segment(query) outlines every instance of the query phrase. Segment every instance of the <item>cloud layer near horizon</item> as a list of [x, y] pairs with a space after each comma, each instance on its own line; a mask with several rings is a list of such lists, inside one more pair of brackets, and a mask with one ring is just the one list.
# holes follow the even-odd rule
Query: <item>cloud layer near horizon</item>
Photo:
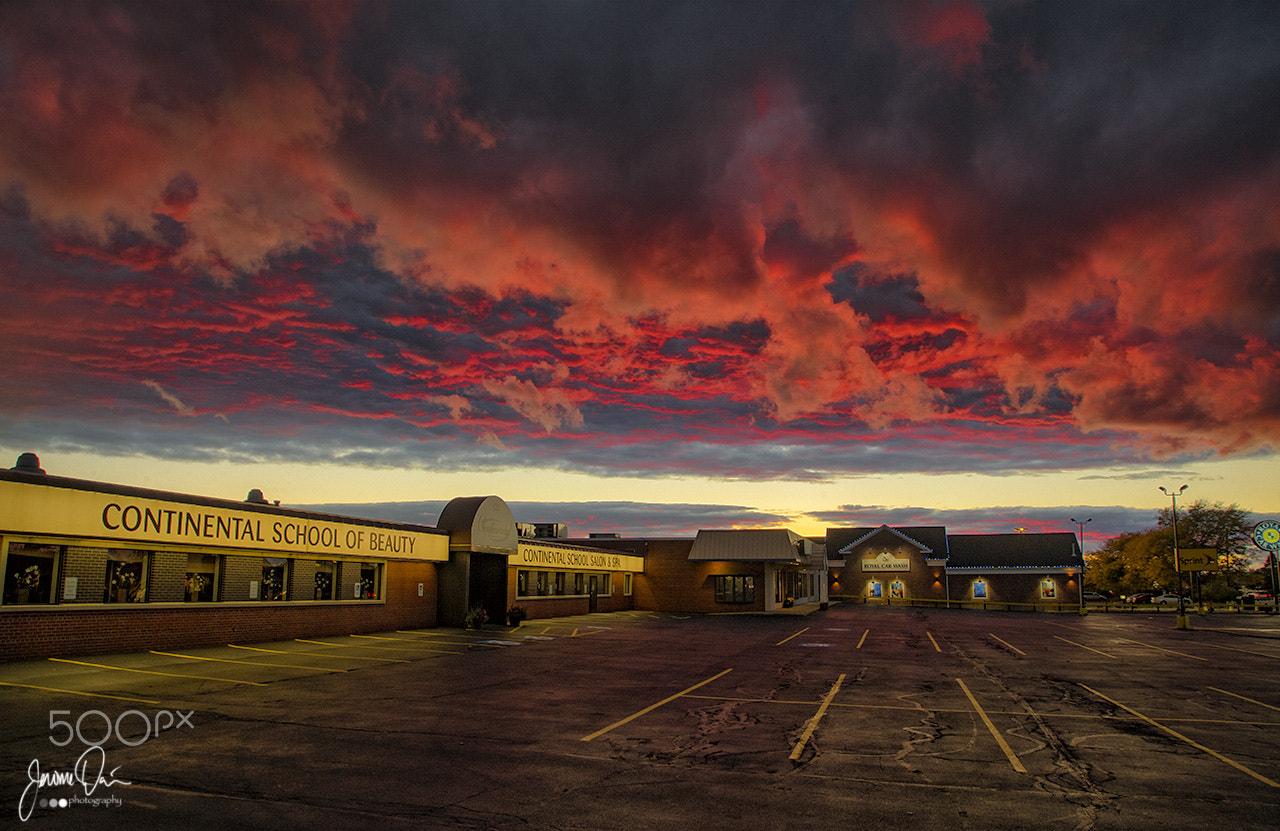
[[498, 468], [518, 463], [602, 473], [814, 478], [854, 471], [1055, 469], [1192, 455], [1274, 452], [1280, 430], [1280, 15], [1271, 3], [915, 3], [103, 3], [90, 6], [15, 2], [0, 9], [0, 345], [1, 439], [15, 443], [198, 459], [336, 461], [367, 465]]

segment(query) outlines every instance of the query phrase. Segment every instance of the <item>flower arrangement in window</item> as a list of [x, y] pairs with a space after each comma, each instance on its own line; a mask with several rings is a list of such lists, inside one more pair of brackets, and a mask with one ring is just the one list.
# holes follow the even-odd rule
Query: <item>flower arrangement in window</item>
[[377, 595], [374, 586], [374, 580], [371, 578], [364, 578], [358, 581], [360, 597], [367, 599], [376, 599]]
[[262, 590], [262, 598], [266, 600], [284, 600], [283, 575], [283, 568], [273, 567], [263, 569]]
[[316, 599], [326, 599], [332, 597], [331, 591], [333, 580], [332, 574], [328, 572], [317, 572], [315, 575], [315, 583]]
[[41, 581], [41, 575], [39, 565], [33, 564], [20, 571], [13, 574], [17, 589], [33, 589], [38, 587]]
[[187, 574], [185, 586], [187, 595], [198, 595], [204, 588], [208, 581], [203, 574]]

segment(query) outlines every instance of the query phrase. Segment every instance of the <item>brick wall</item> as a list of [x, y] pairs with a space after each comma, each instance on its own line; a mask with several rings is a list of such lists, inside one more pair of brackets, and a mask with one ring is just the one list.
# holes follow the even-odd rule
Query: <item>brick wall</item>
[[[312, 601], [237, 604], [197, 603], [160, 606], [154, 603], [87, 606], [69, 604], [35, 607], [5, 607], [0, 613], [4, 636], [0, 640], [0, 660], [10, 660], [160, 649], [168, 650], [205, 646], [429, 627], [437, 626], [435, 563], [388, 562], [385, 601], [316, 603]], [[260, 558], [234, 558], [255, 561], [259, 580], [261, 576]], [[424, 585], [423, 596], [418, 596], [418, 583]]]

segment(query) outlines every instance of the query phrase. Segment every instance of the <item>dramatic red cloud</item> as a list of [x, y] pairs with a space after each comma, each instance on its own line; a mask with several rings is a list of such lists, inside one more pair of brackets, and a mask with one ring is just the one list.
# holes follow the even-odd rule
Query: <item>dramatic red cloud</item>
[[1033, 443], [1102, 435], [1154, 455], [1267, 450], [1279, 439], [1280, 165], [1273, 100], [1276, 57], [1264, 48], [1275, 17], [1243, 9], [1209, 19], [1195, 9], [1169, 11], [1168, 44], [1130, 49], [1132, 28], [1160, 11], [1144, 5], [1132, 24], [1099, 7], [1077, 19], [1063, 9], [917, 0], [750, 15], [727, 35], [721, 10], [617, 8], [570, 21], [556, 5], [530, 4], [508, 23], [459, 4], [104, 5], [12, 4], [0, 13], [0, 118], [3, 297], [23, 309], [6, 315], [4, 384], [41, 376], [59, 381], [16, 407], [56, 406], [67, 393], [98, 401], [141, 384], [126, 416], [151, 406], [185, 415], [247, 413], [273, 396], [304, 413], [393, 421], [502, 448], [549, 437], [595, 440], [827, 441], [983, 423]]

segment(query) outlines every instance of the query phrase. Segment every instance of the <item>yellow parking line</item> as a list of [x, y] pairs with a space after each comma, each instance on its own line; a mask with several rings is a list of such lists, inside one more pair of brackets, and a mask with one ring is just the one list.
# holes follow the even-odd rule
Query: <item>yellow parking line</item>
[[941, 650], [938, 644], [930, 632], [926, 631], [926, 635], [928, 636], [934, 647], [936, 651], [940, 653]]
[[1221, 754], [1187, 737], [1127, 706], [1122, 704], [1081, 683], [1081, 687], [1100, 698], [1136, 716], [1143, 721], [1175, 737], [1254, 778], [1274, 788], [1280, 788], [1280, 782], [1276, 782]]
[[794, 747], [789, 757], [792, 762], [799, 759], [805, 747], [841, 686], [847, 674], [841, 674], [825, 697], [816, 713], [809, 721], [802, 735]]
[[258, 682], [237, 680], [218, 677], [207, 677], [129, 668], [58, 658], [49, 658], [50, 661], [66, 663], [104, 669], [185, 679], [192, 680], [202, 680], [223, 682], [233, 684], [239, 684], [261, 686], [267, 686], [267, 684]]
[[1116, 656], [1110, 654], [1084, 645], [1061, 637], [1056, 635], [1052, 636], [1069, 644], [1088, 650], [1112, 659], [1117, 659]]
[[31, 689], [46, 692], [59, 693], [117, 700], [136, 703], [159, 705], [160, 701], [113, 695], [62, 689], [0, 681], [0, 686], [4, 686]]
[[1120, 640], [1125, 642], [1137, 644], [1142, 646], [1180, 656], [1190, 658], [1207, 662], [1208, 659], [1190, 654], [1167, 649], [1143, 642], [1131, 639], [1121, 638]]
[[330, 668], [282, 664], [276, 664], [235, 660], [164, 652], [152, 650], [149, 653], [157, 655], [192, 660], [246, 665], [271, 668], [287, 668], [328, 672], [336, 671]]
[[1011, 764], [1014, 770], [1021, 773], [1027, 773], [1026, 769], [985, 712], [962, 680], [957, 678], [957, 682]]
[[1280, 656], [1273, 654], [1260, 652], [1238, 648], [1198, 641], [1199, 645], [1217, 649], [1241, 652], [1247, 654], [1280, 660]]
[[1215, 687], [1208, 687], [1208, 689], [1241, 699], [1250, 703], [1270, 709], [1280, 711], [1280, 707], [1275, 706], [1250, 698]]
[[579, 740], [583, 742], [589, 742], [652, 711], [693, 691], [731, 672], [732, 668], [723, 671], [680, 692], [668, 697], [604, 728], [588, 735]]
[[288, 656], [297, 655], [322, 658], [335, 660], [356, 661], [399, 662], [406, 663], [411, 662], [406, 659], [396, 659], [375, 657], [335, 655], [305, 651], [275, 650], [257, 647], [253, 647], [235, 644], [227, 644], [229, 648]]
[[856, 649], [861, 649], [869, 633], [869, 629], [865, 630], [856, 647]]
[[381, 650], [402, 648], [407, 649], [412, 649], [429, 652], [436, 652], [446, 654], [464, 654], [455, 650], [443, 650], [430, 648], [437, 645], [465, 645], [447, 643], [431, 642], [431, 646], [420, 646], [412, 641], [404, 641], [405, 647], [393, 647], [376, 645], [348, 644], [318, 641], [298, 638], [296, 642], [327, 646], [335, 648], [377, 649]]
[[1010, 649], [1022, 655], [1026, 656], [1026, 653], [1010, 644], [992, 633], [989, 633], [989, 636]]
[[810, 629], [812, 627], [805, 627], [792, 635], [780, 641], [774, 645], [781, 645], [797, 637]]

